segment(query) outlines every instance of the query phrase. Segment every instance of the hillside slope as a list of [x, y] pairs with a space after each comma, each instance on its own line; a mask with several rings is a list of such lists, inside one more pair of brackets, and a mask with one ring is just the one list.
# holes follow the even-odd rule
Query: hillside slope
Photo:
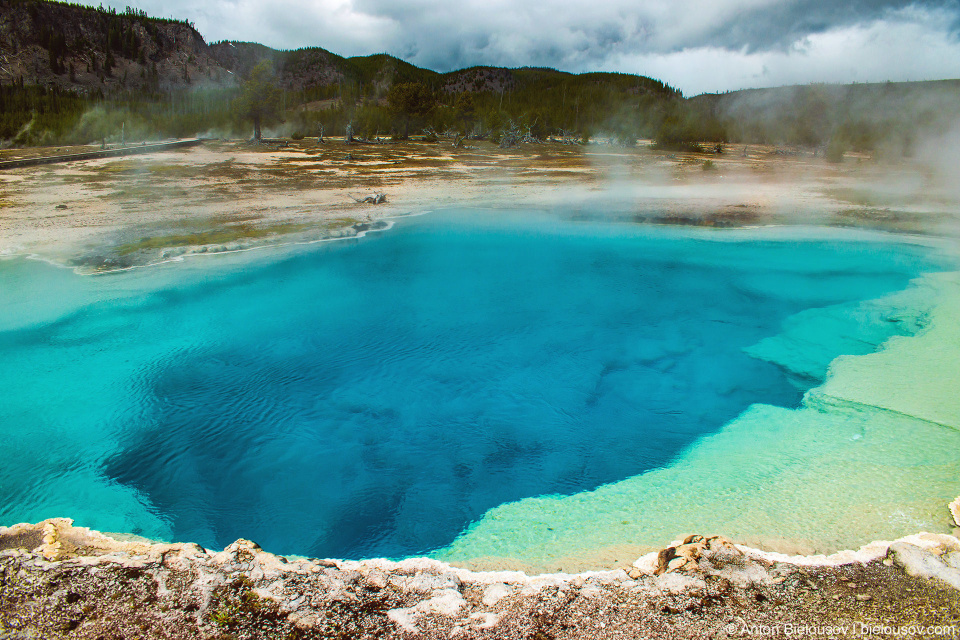
[[943, 135], [960, 124], [960, 80], [873, 83], [841, 85], [819, 84], [735, 91], [722, 94], [704, 94], [687, 100], [697, 119], [715, 118], [721, 121], [731, 141], [794, 145], [814, 147], [833, 143], [837, 152], [847, 149], [862, 151], [884, 150], [897, 154], [911, 155], [919, 138], [930, 135]]
[[348, 84], [355, 86], [357, 95], [383, 96], [395, 82], [420, 82], [447, 93], [512, 91], [522, 86], [556, 81], [608, 84], [619, 89], [626, 85], [671, 95], [676, 93], [658, 81], [640, 76], [616, 74], [569, 74], [550, 69], [506, 69], [490, 67], [475, 67], [442, 74], [421, 68], [385, 53], [345, 58], [317, 46], [284, 52], [251, 42], [224, 41], [208, 45], [201, 34], [187, 21], [153, 18], [133, 9], [120, 14], [114, 11], [45, 0], [0, 0], [0, 85], [22, 84], [72, 90], [83, 94], [129, 90], [172, 91], [193, 86], [233, 86], [261, 60], [269, 60], [275, 68], [279, 87], [289, 91], [303, 91], [318, 87]]
[[34, 85], [73, 90], [83, 94], [127, 89], [165, 91], [203, 83], [232, 84], [231, 75], [213, 58], [203, 37], [188, 22], [153, 18], [139, 12], [117, 13], [113, 11], [38, 0], [0, 0], [0, 83]]

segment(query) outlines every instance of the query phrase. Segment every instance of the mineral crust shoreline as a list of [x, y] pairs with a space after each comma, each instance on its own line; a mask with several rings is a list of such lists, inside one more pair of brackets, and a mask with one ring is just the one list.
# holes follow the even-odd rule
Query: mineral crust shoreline
[[960, 638], [960, 540], [950, 535], [923, 533], [828, 556], [790, 557], [753, 550], [720, 537], [691, 536], [665, 549], [639, 558], [630, 569], [530, 576], [517, 572], [473, 572], [428, 559], [343, 561], [281, 557], [264, 551], [252, 541], [239, 540], [218, 553], [190, 543], [162, 544], [119, 540], [72, 524], [67, 518], [0, 528], [0, 638], [168, 639], [315, 638], [584, 638], [875, 637]]

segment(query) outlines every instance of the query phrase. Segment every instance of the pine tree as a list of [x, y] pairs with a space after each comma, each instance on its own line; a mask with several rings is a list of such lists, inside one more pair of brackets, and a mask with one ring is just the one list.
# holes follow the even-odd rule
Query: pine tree
[[276, 118], [279, 111], [280, 91], [275, 82], [273, 68], [269, 61], [264, 60], [259, 63], [251, 70], [249, 78], [244, 84], [241, 90], [241, 94], [234, 103], [234, 107], [241, 116], [252, 120], [254, 125], [254, 137], [258, 142], [261, 138], [261, 125], [265, 122]]

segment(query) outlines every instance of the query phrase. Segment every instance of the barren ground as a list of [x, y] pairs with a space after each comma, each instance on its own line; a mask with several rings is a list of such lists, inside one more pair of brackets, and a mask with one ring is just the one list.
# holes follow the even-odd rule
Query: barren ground
[[[690, 154], [655, 151], [646, 142], [631, 150], [607, 145], [573, 146], [552, 143], [502, 150], [487, 142], [470, 142], [467, 148], [454, 149], [451, 143], [346, 144], [334, 138], [319, 146], [315, 139], [278, 145], [215, 141], [188, 150], [6, 170], [0, 174], [0, 255], [31, 254], [93, 271], [154, 262], [185, 253], [241, 248], [283, 241], [304, 241], [355, 233], [376, 220], [411, 212], [456, 207], [557, 209], [576, 214], [654, 223], [736, 226], [766, 224], [815, 224], [877, 228], [910, 233], [960, 235], [960, 192], [951, 176], [936, 165], [917, 160], [892, 162], [849, 154], [841, 164], [831, 164], [811, 152], [758, 146], [728, 146], [722, 154]], [[0, 159], [77, 151], [81, 148], [0, 151]], [[354, 201], [377, 191], [386, 195], [386, 203], [375, 206]]]
[[685, 542], [638, 560], [635, 567], [577, 575], [557, 574], [530, 577], [517, 572], [474, 573], [427, 560], [345, 562], [277, 557], [242, 539], [217, 553], [189, 544], [160, 545], [118, 541], [58, 520], [0, 529], [0, 638], [164, 639], [358, 638], [621, 639], [840, 637], [960, 638], [960, 571], [954, 567], [960, 544], [950, 536], [918, 536], [843, 559], [829, 558], [817, 565], [764, 556], [718, 537], [691, 536]]

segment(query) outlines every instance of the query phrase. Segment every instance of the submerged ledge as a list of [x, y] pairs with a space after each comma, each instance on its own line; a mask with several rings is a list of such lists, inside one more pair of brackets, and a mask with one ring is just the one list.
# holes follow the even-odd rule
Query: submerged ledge
[[[758, 548], [790, 554], [827, 554], [878, 539], [894, 539], [918, 530], [949, 532], [952, 525], [943, 506], [959, 491], [955, 473], [960, 445], [960, 273], [931, 273], [914, 280], [908, 289], [864, 304], [888, 322], [909, 325], [908, 335], [878, 335], [874, 353], [840, 357], [830, 362], [822, 384], [809, 390], [797, 410], [754, 404], [715, 434], [701, 439], [669, 466], [570, 496], [539, 496], [497, 506], [432, 557], [475, 569], [521, 566], [533, 571], [576, 570], [612, 564], [614, 558], [646, 552], [687, 531], [716, 530]], [[809, 337], [787, 322], [784, 333], [749, 350], [789, 371], [811, 371]], [[812, 310], [833, 322], [831, 309]], [[811, 325], [810, 312], [803, 312], [802, 325]]]
[[496, 638], [731, 637], [755, 635], [760, 628], [779, 628], [778, 635], [800, 627], [846, 629], [843, 635], [891, 634], [891, 630], [913, 628], [913, 635], [952, 636], [960, 629], [960, 540], [950, 535], [922, 533], [828, 556], [792, 557], [755, 550], [720, 537], [691, 536], [663, 550], [640, 557], [630, 569], [530, 576], [518, 571], [474, 572], [429, 559], [343, 561], [281, 557], [264, 551], [252, 541], [239, 540], [218, 553], [193, 544], [163, 544], [119, 540], [59, 518], [37, 523], [0, 527], [0, 632], [4, 637], [87, 638], [116, 637], [168, 638], [355, 637]]

